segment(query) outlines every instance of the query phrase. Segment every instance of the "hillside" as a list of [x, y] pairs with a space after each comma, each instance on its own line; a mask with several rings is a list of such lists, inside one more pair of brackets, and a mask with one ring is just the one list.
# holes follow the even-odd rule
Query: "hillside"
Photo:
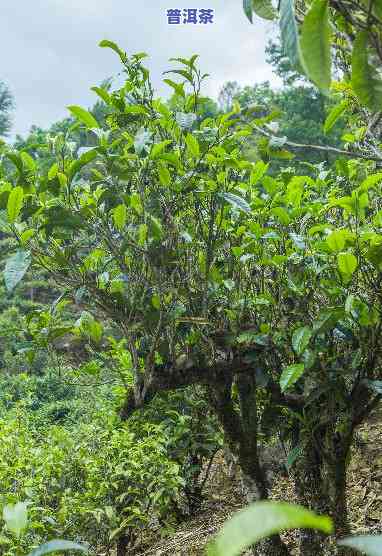
[[[222, 451], [216, 457], [206, 493], [206, 498], [199, 515], [181, 524], [169, 538], [137, 550], [137, 556], [204, 556], [205, 546], [227, 520], [245, 505], [241, 492], [239, 478], [236, 474], [231, 478]], [[349, 513], [351, 517], [352, 531], [357, 534], [382, 533], [382, 410], [378, 411], [358, 431], [353, 456], [348, 472]], [[293, 489], [289, 480], [279, 476], [273, 487], [272, 495], [275, 499], [294, 502]], [[297, 535], [291, 533], [285, 536], [290, 547], [296, 549], [291, 553], [297, 555], [296, 542]]]

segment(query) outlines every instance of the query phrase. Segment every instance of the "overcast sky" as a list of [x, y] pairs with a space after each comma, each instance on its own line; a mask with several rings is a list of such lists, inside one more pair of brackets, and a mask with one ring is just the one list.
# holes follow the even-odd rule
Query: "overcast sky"
[[[147, 66], [151, 69], [154, 84], [160, 94], [166, 95], [169, 87], [161, 85], [161, 73], [170, 67], [168, 59], [175, 56], [188, 56], [198, 52], [202, 69], [211, 75], [205, 87], [204, 93], [216, 96], [222, 84], [228, 80], [236, 80], [243, 84], [251, 84], [267, 80], [278, 82], [265, 62], [264, 47], [273, 32], [272, 24], [258, 20], [252, 26], [243, 15], [241, 0], [24, 0], [18, 1], [2, 0], [1, 11], [0, 51], [1, 55], [0, 78], [10, 86], [16, 103], [12, 136], [16, 133], [25, 134], [33, 123], [44, 128], [67, 115], [66, 106], [72, 104], [90, 107], [96, 99], [90, 87], [117, 73], [119, 69], [117, 56], [110, 50], [98, 48], [97, 43], [105, 38], [115, 41], [129, 54], [144, 51], [151, 55]], [[215, 8], [215, 24], [202, 26], [171, 26], [167, 24], [166, 11], [170, 8]]]

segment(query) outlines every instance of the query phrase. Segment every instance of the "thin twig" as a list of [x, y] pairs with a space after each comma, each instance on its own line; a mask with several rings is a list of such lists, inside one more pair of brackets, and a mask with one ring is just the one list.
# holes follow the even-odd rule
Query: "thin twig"
[[[302, 149], [308, 149], [317, 150], [322, 152], [326, 152], [355, 158], [359, 158], [381, 162], [382, 162], [382, 157], [378, 156], [373, 156], [369, 154], [360, 152], [353, 151], [349, 151], [330, 146], [319, 145], [305, 144], [296, 143], [288, 140], [283, 144], [291, 148]], [[259, 132], [261, 134], [271, 139], [274, 138], [278, 138], [277, 136], [270, 133], [261, 128], [255, 124], [251, 124], [252, 128]]]

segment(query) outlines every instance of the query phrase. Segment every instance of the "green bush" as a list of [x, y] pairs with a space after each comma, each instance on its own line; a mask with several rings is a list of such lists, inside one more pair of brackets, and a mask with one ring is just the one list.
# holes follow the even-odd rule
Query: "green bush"
[[191, 387], [182, 391], [171, 392], [166, 395], [159, 396], [147, 407], [143, 413], [129, 420], [139, 428], [141, 422], [161, 423], [167, 438], [167, 449], [170, 458], [180, 466], [180, 472], [183, 480], [181, 503], [173, 508], [178, 518], [195, 513], [199, 510], [204, 497], [204, 490], [215, 454], [223, 444], [223, 436], [214, 414], [210, 409], [203, 389], [196, 387]]
[[[161, 528], [164, 532], [175, 520], [195, 511], [200, 507], [209, 464], [221, 444], [221, 433], [215, 418], [210, 413], [202, 389], [195, 388], [156, 397], [146, 409], [122, 424], [114, 410], [119, 401], [119, 387], [104, 390], [95, 384], [93, 389], [85, 388], [70, 381], [53, 369], [47, 369], [45, 375], [39, 376], [23, 373], [1, 376], [0, 382], [0, 508], [7, 504], [25, 500], [29, 503], [30, 526], [21, 541], [23, 551], [48, 539], [57, 537], [89, 542], [93, 550], [100, 546], [111, 548], [122, 541], [130, 547], [138, 540], [144, 528]], [[0, 555], [15, 554], [14, 538], [4, 529], [0, 543]]]
[[42, 376], [30, 375], [24, 372], [13, 374], [4, 373], [0, 378], [0, 415], [6, 416], [7, 412], [21, 404], [37, 428], [43, 428], [53, 424], [63, 424], [67, 426], [85, 420], [87, 415], [94, 412], [93, 407], [87, 407], [75, 385], [64, 381], [53, 369], [45, 369], [46, 374]]
[[[28, 502], [30, 514], [30, 528], [22, 540], [24, 550], [49, 538], [61, 537], [88, 541], [94, 551], [97, 546], [114, 546], [123, 536], [132, 544], [147, 523], [154, 527], [166, 515], [182, 484], [179, 466], [167, 457], [167, 437], [161, 425], [120, 426], [116, 429], [111, 422], [83, 424], [78, 426], [76, 433], [54, 425], [44, 430], [39, 428], [21, 404], [8, 413], [7, 417], [0, 420], [0, 500], [1, 506], [21, 500]], [[14, 539], [4, 527], [0, 540], [0, 555], [9, 556], [15, 553]]]

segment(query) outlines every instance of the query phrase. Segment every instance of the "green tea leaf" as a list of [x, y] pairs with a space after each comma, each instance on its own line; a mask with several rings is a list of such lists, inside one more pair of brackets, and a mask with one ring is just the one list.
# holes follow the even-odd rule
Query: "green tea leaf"
[[270, 20], [274, 20], [276, 17], [276, 12], [272, 4], [271, 0], [252, 0], [252, 7], [254, 12], [260, 17], [264, 19]]
[[375, 13], [379, 19], [382, 19], [382, 0], [374, 0], [373, 5], [373, 9]]
[[144, 245], [144, 242], [145, 244], [147, 238], [148, 226], [145, 224], [141, 224], [138, 229], [138, 244], [140, 245]]
[[5, 153], [6, 158], [7, 158], [15, 165], [21, 175], [23, 172], [23, 162], [18, 152], [7, 152], [8, 153]]
[[253, 23], [252, 6], [252, 0], [243, 0], [243, 9], [245, 14], [250, 22]]
[[362, 535], [360, 536], [353, 536], [342, 539], [337, 543], [341, 546], [344, 546], [355, 549], [369, 556], [381, 556], [382, 552], [382, 535]]
[[172, 73], [179, 75], [180, 75], [183, 77], [192, 84], [193, 84], [193, 78], [192, 73], [183, 69], [177, 69], [175, 70], [170, 70], [165, 72], [165, 74]]
[[186, 98], [186, 94], [184, 90], [184, 86], [183, 83], [181, 84], [175, 82], [169, 79], [164, 79], [163, 82], [167, 84], [171, 87], [172, 87], [176, 95], [177, 95], [185, 99]]
[[161, 304], [160, 296], [158, 294], [154, 294], [151, 299], [151, 302], [154, 308], [158, 310], [160, 310]]
[[346, 99], [333, 107], [327, 116], [324, 125], [324, 132], [325, 134], [329, 132], [332, 128], [349, 106], [349, 103]]
[[304, 364], [300, 363], [298, 364], [294, 364], [287, 367], [283, 369], [280, 379], [280, 385], [282, 392], [286, 391], [290, 387], [297, 382], [297, 381], [303, 374], [305, 369]]
[[280, 17], [280, 29], [282, 46], [291, 63], [292, 67], [297, 68], [301, 66], [301, 56], [298, 30], [296, 22], [294, 0], [281, 0], [279, 9]]
[[117, 53], [123, 63], [127, 61], [127, 56], [125, 52], [121, 50], [115, 42], [109, 40], [103, 39], [98, 45], [102, 48], [109, 48], [113, 50], [113, 51]]
[[36, 231], [33, 229], [28, 229], [21, 233], [20, 238], [22, 244], [24, 245], [35, 235]]
[[166, 187], [170, 186], [171, 180], [171, 176], [167, 167], [168, 166], [162, 165], [158, 167], [158, 171], [159, 179], [162, 185]]
[[264, 161], [260, 160], [258, 161], [257, 161], [252, 170], [250, 176], [250, 185], [256, 185], [258, 182], [264, 175], [268, 169], [269, 165], [264, 162]]
[[83, 123], [84, 123], [86, 127], [90, 129], [99, 128], [99, 124], [91, 113], [84, 109], [79, 106], [75, 106], [73, 105], [67, 107], [70, 112], [79, 120]]
[[13, 188], [9, 195], [7, 205], [7, 209], [8, 219], [10, 223], [14, 223], [19, 215], [23, 204], [23, 199], [24, 195], [23, 192], [23, 188], [19, 186]]
[[142, 115], [146, 115], [147, 114], [147, 110], [144, 106], [132, 104], [126, 106], [124, 111], [125, 111], [126, 114]]
[[345, 252], [341, 252], [337, 256], [338, 267], [341, 273], [347, 276], [351, 276], [355, 271], [358, 265], [357, 257], [351, 253]]
[[125, 204], [121, 204], [119, 205], [113, 209], [113, 218], [114, 224], [119, 231], [122, 231], [126, 224], [127, 218], [127, 208]]
[[338, 251], [342, 251], [345, 246], [346, 238], [346, 234], [341, 230], [335, 230], [328, 235], [326, 239], [326, 242], [331, 250], [335, 252]]
[[88, 548], [83, 545], [69, 541], [56, 539], [48, 542], [33, 550], [27, 556], [43, 556], [54, 552], [69, 551], [79, 551], [88, 554]]
[[300, 43], [303, 67], [307, 75], [323, 92], [328, 93], [331, 82], [331, 35], [328, 14], [328, 0], [314, 0], [306, 16], [302, 25]]
[[36, 170], [36, 165], [35, 161], [29, 153], [25, 151], [24, 151], [20, 153], [20, 154], [24, 167], [31, 172], [35, 172]]
[[376, 185], [382, 182], [382, 172], [378, 172], [378, 173], [370, 175], [361, 182], [360, 188], [361, 190], [366, 191], [372, 188]]
[[272, 214], [277, 218], [279, 222], [285, 226], [287, 226], [290, 222], [290, 218], [288, 213], [285, 208], [280, 207], [276, 207], [271, 210]]
[[186, 59], [181, 57], [171, 58], [168, 60], [178, 62], [190, 68], [194, 68], [195, 61], [196, 61], [199, 56], [200, 55], [193, 54], [190, 59]]
[[22, 279], [29, 267], [31, 263], [30, 253], [26, 251], [20, 250], [10, 257], [7, 261], [3, 272], [6, 289], [11, 292]]
[[376, 112], [382, 110], [382, 81], [379, 77], [376, 69], [369, 60], [368, 43], [369, 45], [368, 35], [368, 31], [359, 31], [353, 44], [352, 61], [352, 74], [351, 81], [352, 87], [359, 99], [361, 103]]
[[80, 318], [77, 320], [76, 325], [82, 333], [90, 338], [93, 342], [98, 343], [101, 341], [103, 334], [103, 325], [94, 318], [94, 316], [86, 311], [83, 311]]
[[[97, 149], [91, 149], [80, 156], [80, 158], [72, 162], [68, 170], [68, 177], [71, 181], [77, 173], [84, 167], [88, 164], [95, 159], [98, 153]], [[59, 176], [66, 176], [63, 174], [58, 172], [58, 176], [61, 186], [65, 185], [65, 179]]]
[[58, 171], [58, 164], [56, 163], [54, 163], [51, 167], [48, 172], [48, 178], [49, 180], [53, 180], [57, 175]]
[[3, 509], [3, 518], [6, 524], [7, 529], [13, 533], [18, 539], [24, 529], [25, 530], [27, 526], [28, 521], [27, 504], [24, 502], [17, 502], [19, 503], [5, 505]]
[[155, 238], [159, 240], [162, 236], [163, 234], [163, 230], [161, 222], [154, 216], [150, 214], [149, 216], [150, 218], [150, 226], [152, 234]]
[[61, 172], [58, 172], [57, 175], [57, 177], [61, 186], [62, 187], [66, 187], [67, 183], [68, 183], [68, 179], [66, 175]]
[[301, 528], [308, 529], [317, 529], [330, 534], [333, 528], [331, 518], [324, 516], [320, 516], [302, 507], [282, 502], [258, 502], [239, 512], [225, 524], [215, 540], [210, 545], [208, 551], [209, 556], [236, 556], [240, 554], [247, 548], [264, 538], [276, 533], [290, 529]]
[[196, 158], [199, 156], [200, 152], [199, 144], [197, 139], [190, 133], [186, 136], [185, 140], [187, 147], [188, 150], [191, 155], [192, 156]]
[[298, 329], [294, 331], [292, 338], [292, 345], [295, 351], [298, 355], [302, 354], [308, 345], [312, 336], [313, 332], [310, 328], [305, 326]]
[[223, 193], [221, 196], [230, 204], [234, 207], [237, 208], [246, 213], [251, 213], [252, 211], [250, 205], [241, 197], [237, 195], [230, 193]]
[[95, 92], [105, 103], [105, 104], [110, 105], [112, 101], [111, 102], [111, 98], [108, 92], [104, 89], [100, 87], [91, 87], [91, 90]]
[[132, 193], [129, 200], [130, 207], [134, 209], [137, 213], [138, 214], [142, 214], [143, 210], [141, 199], [138, 193]]
[[162, 153], [163, 153], [167, 145], [168, 145], [172, 142], [169, 140], [164, 140], [164, 141], [157, 143], [153, 145], [151, 150], [150, 157], [153, 159], [157, 158]]

